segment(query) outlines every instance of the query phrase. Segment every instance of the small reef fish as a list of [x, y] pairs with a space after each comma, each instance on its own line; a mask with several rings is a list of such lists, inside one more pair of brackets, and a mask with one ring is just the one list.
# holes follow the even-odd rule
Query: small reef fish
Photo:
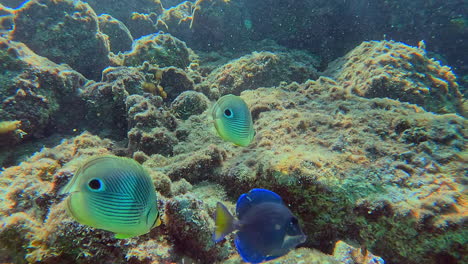
[[221, 241], [225, 236], [232, 232], [237, 230], [235, 238], [235, 244], [238, 252], [245, 262], [254, 263], [259, 263], [271, 260], [282, 256], [288, 253], [291, 249], [304, 242], [306, 238], [299, 225], [298, 220], [287, 207], [280, 196], [271, 191], [263, 189], [253, 189], [249, 193], [241, 195], [237, 201], [236, 210], [238, 221], [234, 218], [223, 204], [218, 202], [215, 215], [215, 231], [213, 235], [213, 240], [217, 242]]
[[255, 133], [253, 126], [252, 116], [248, 107], [244, 100], [241, 97], [230, 94], [222, 97], [214, 104], [212, 111], [212, 115], [215, 127], [220, 137], [225, 140], [240, 146], [248, 146], [253, 140]]
[[148, 233], [152, 228], [160, 224], [155, 188], [149, 175], [140, 164], [133, 159], [108, 155], [91, 158], [80, 167], [72, 179], [62, 190], [61, 194], [69, 193], [66, 203], [69, 214], [77, 221], [82, 224], [116, 233], [115, 238], [129, 238]]

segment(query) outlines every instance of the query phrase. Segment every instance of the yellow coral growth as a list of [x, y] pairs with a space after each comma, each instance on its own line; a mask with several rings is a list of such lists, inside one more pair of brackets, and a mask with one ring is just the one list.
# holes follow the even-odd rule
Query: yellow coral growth
[[158, 95], [162, 97], [163, 99], [167, 98], [167, 94], [164, 90], [162, 86], [158, 84], [157, 85], [153, 83], [149, 82], [145, 82], [143, 83], [142, 84], [142, 88], [144, 92], [150, 93], [154, 95]]
[[28, 133], [26, 133], [20, 129], [19, 128], [21, 125], [21, 121], [16, 120], [14, 121], [1, 121], [0, 124], [0, 135], [2, 134], [15, 133], [15, 134], [20, 136], [21, 137]]
[[21, 124], [21, 121], [3, 121], [1, 122], [0, 123], [0, 134], [4, 134], [15, 131], [17, 129], [18, 129]]

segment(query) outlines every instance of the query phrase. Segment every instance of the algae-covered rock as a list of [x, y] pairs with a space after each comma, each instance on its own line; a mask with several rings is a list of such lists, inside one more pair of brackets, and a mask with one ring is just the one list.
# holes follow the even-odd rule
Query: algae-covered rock
[[356, 263], [367, 264], [384, 264], [385, 262], [381, 257], [376, 256], [369, 252], [365, 249], [359, 248], [355, 248], [348, 244], [343, 241], [338, 241], [335, 246], [333, 253], [333, 257], [341, 263], [350, 264]]
[[21, 121], [19, 129], [24, 132], [18, 140], [29, 138], [39, 138], [48, 134], [49, 125], [55, 127], [56, 131], [69, 132], [82, 122], [81, 116], [84, 110], [83, 101], [79, 99], [78, 93], [82, 85], [87, 81], [83, 76], [66, 65], [58, 65], [43, 57], [37, 55], [23, 44], [0, 37], [0, 121], [16, 120]]
[[135, 12], [134, 11], [129, 19], [127, 19], [126, 24], [129, 29], [132, 33], [133, 36], [137, 39], [144, 36], [152, 34], [158, 32], [158, 29], [156, 23], [157, 17], [154, 13], [150, 14], [144, 14]]
[[158, 16], [163, 12], [163, 8], [161, 4], [160, 0], [132, 0], [126, 1], [104, 0], [90, 0], [86, 2], [95, 10], [97, 14], [103, 14], [101, 13], [109, 14], [125, 24], [128, 28], [135, 39], [148, 34], [157, 32], [155, 24]]
[[161, 69], [161, 75], [162, 73], [160, 84], [163, 88], [167, 95], [167, 99], [170, 101], [174, 100], [178, 96], [182, 93], [186, 91], [193, 90], [194, 88], [194, 83], [190, 76], [184, 71], [175, 67], [168, 67]]
[[[58, 203], [63, 199], [58, 194], [59, 189], [65, 185], [72, 175], [71, 171], [76, 169], [76, 163], [69, 163], [72, 159], [89, 157], [91, 155], [107, 153], [112, 143], [108, 140], [103, 140], [85, 133], [80, 136], [69, 140], [65, 140], [58, 146], [52, 149], [45, 148], [19, 166], [13, 166], [3, 171], [0, 180], [1, 191], [0, 202], [0, 216], [4, 224], [0, 227], [0, 248], [9, 250], [1, 257], [20, 263], [41, 261], [50, 262], [62, 262], [72, 259], [86, 257], [86, 251], [96, 253], [98, 248], [110, 248], [96, 242], [99, 240], [89, 237], [90, 232], [88, 228], [79, 227], [77, 223], [70, 222], [63, 205]], [[98, 232], [103, 238], [107, 235]], [[93, 247], [96, 251], [90, 250]]]
[[169, 111], [165, 110], [161, 107], [162, 103], [161, 98], [156, 96], [148, 95], [145, 97], [138, 95], [132, 95], [127, 98], [126, 103], [126, 107], [128, 115], [129, 128], [128, 135], [129, 140], [128, 147], [131, 152], [139, 150], [149, 155], [153, 154], [172, 155], [173, 153], [173, 147], [179, 142], [174, 131], [177, 127], [177, 123], [176, 119]]
[[239, 95], [242, 91], [255, 89], [261, 87], [265, 87], [277, 85], [283, 82], [290, 82], [292, 81], [303, 82], [308, 79], [317, 79], [317, 72], [315, 67], [318, 62], [315, 58], [305, 53], [289, 53], [281, 52], [277, 53], [269, 52], [255, 52], [232, 61], [217, 69], [210, 73], [204, 82], [200, 84], [199, 89], [211, 97], [216, 97], [220, 95], [231, 94]]
[[[283, 197], [302, 221], [303, 230], [308, 237], [306, 245], [330, 253], [335, 241], [341, 239], [357, 240], [375, 254], [392, 263], [438, 263], [447, 256], [451, 259], [461, 259], [460, 246], [467, 243], [463, 212], [464, 207], [460, 173], [464, 168], [462, 154], [465, 150], [467, 121], [460, 116], [431, 114], [415, 106], [388, 99], [365, 99], [350, 94], [333, 79], [323, 78], [300, 85], [293, 84], [277, 89], [259, 89], [241, 94], [256, 115], [254, 126], [257, 132], [253, 144], [246, 149], [228, 149], [220, 171], [222, 176], [212, 178], [223, 185], [228, 193], [235, 197], [257, 186], [273, 190]], [[436, 144], [440, 149], [435, 151]]]
[[335, 79], [350, 92], [367, 98], [386, 97], [419, 105], [430, 111], [441, 113], [459, 112], [466, 115], [467, 109], [462, 109], [463, 99], [456, 81], [456, 77], [449, 66], [443, 66], [437, 61], [428, 57], [424, 49], [409, 46], [404, 44], [391, 41], [374, 42], [365, 42], [355, 48], [342, 58], [338, 59], [329, 66], [327, 73]]
[[103, 73], [103, 80], [100, 82], [90, 82], [83, 88], [83, 92], [81, 96], [85, 101], [87, 106], [86, 118], [91, 125], [89, 129], [94, 132], [98, 132], [104, 135], [109, 135], [114, 138], [125, 137], [127, 130], [127, 122], [125, 100], [131, 94], [144, 93], [140, 85], [145, 82], [145, 74], [137, 68], [129, 67], [113, 67], [106, 69]]
[[14, 23], [13, 25], [14, 13], [14, 9], [6, 7], [1, 2], [0, 4], [0, 34], [8, 31], [13, 29]]
[[210, 103], [207, 97], [203, 94], [198, 92], [192, 91], [185, 91], [175, 98], [171, 105], [171, 107], [175, 112], [178, 117], [182, 119], [187, 119], [191, 116], [200, 114], [204, 112], [208, 107]]
[[173, 198], [168, 201], [165, 208], [166, 218], [168, 225], [168, 231], [178, 248], [180, 250], [192, 258], [197, 259], [199, 263], [213, 263], [225, 259], [230, 253], [231, 246], [227, 243], [215, 244], [211, 238], [211, 234], [214, 223], [209, 212], [212, 210], [207, 210], [208, 205], [196, 197], [191, 195], [181, 195]]
[[109, 46], [107, 38], [98, 30], [98, 20], [96, 15], [89, 5], [80, 1], [64, 0], [40, 0], [38, 1], [29, 1], [14, 13], [16, 13], [14, 21], [15, 26], [12, 36], [14, 40], [23, 42], [36, 53], [49, 59], [57, 63], [67, 63], [74, 69], [91, 79], [95, 79], [100, 78], [102, 70], [111, 63], [108, 57], [109, 51]]
[[[167, 9], [171, 7], [176, 6], [179, 4], [183, 3], [184, 2], [189, 2], [191, 1], [177, 0], [161, 0], [161, 3], [163, 7]], [[191, 0], [193, 1], [195, 0]]]
[[110, 49], [113, 53], [123, 52], [131, 50], [132, 45], [133, 41], [133, 37], [127, 27], [120, 21], [107, 14], [102, 14], [98, 16], [99, 23], [99, 27], [100, 31], [107, 35], [109, 37]]
[[158, 65], [160, 67], [174, 66], [180, 68], [186, 68], [190, 62], [191, 51], [187, 47], [184, 42], [168, 34], [157, 33], [146, 36], [135, 41], [132, 51], [124, 54], [124, 65], [129, 66], [137, 66], [142, 65], [144, 61], [148, 61], [149, 63]]
[[157, 26], [160, 31], [168, 32], [172, 35], [177, 37], [185, 41], [190, 41], [194, 33], [191, 28], [192, 18], [193, 13], [194, 3], [189, 1], [185, 1], [178, 5], [166, 8], [160, 17], [157, 22]]

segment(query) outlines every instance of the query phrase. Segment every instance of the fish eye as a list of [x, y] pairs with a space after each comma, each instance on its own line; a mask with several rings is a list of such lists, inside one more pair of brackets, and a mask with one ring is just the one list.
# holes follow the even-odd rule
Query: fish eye
[[88, 182], [88, 184], [89, 188], [94, 191], [98, 191], [102, 189], [102, 184], [101, 180], [97, 179], [93, 179]]
[[298, 219], [294, 217], [292, 217], [291, 220], [291, 224], [296, 225], [298, 224]]
[[228, 108], [227, 107], [224, 111], [224, 116], [228, 118], [231, 118], [233, 115], [232, 110]]

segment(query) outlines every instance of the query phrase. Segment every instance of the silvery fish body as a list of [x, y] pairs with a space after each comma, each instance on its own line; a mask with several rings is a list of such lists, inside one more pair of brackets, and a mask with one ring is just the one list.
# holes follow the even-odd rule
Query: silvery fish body
[[128, 238], [148, 233], [152, 228], [160, 223], [155, 189], [151, 178], [141, 165], [132, 159], [114, 156], [99, 156], [89, 160], [80, 167], [72, 179], [61, 192], [70, 194], [66, 202], [68, 211], [75, 220], [82, 224], [116, 233], [116, 238]]

